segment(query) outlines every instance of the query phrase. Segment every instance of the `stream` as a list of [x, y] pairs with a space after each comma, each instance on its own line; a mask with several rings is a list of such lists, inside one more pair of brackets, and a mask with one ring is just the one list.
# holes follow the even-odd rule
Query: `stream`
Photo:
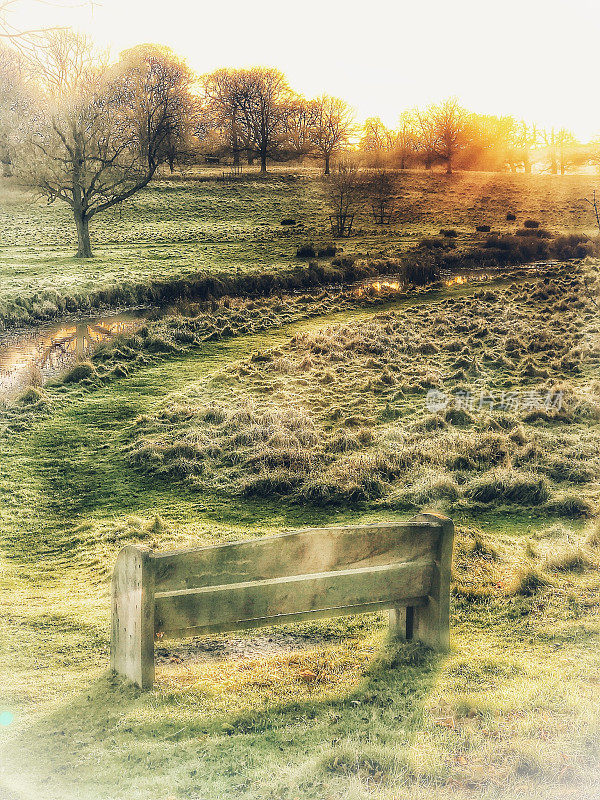
[[[78, 361], [88, 357], [99, 343], [118, 334], [131, 332], [141, 325], [150, 312], [150, 309], [124, 312], [92, 317], [83, 316], [22, 329], [15, 329], [0, 334], [0, 400], [10, 400], [30, 385], [42, 385], [54, 378]], [[406, 288], [400, 277], [393, 275], [383, 275], [367, 279], [354, 285], [356, 297], [369, 293], [379, 294], [383, 292], [391, 294], [395, 291], [402, 291]], [[448, 274], [442, 277], [444, 285], [449, 288], [467, 283], [485, 283], [499, 276], [482, 272]], [[540, 265], [528, 265], [527, 271], [533, 274]], [[151, 312], [156, 315], [156, 308]]]
[[0, 335], [0, 399], [9, 399], [20, 393], [29, 385], [42, 385], [73, 365], [77, 361], [87, 358], [99, 343], [115, 335], [132, 331], [143, 322], [144, 312], [132, 312], [94, 317], [80, 317], [23, 329], [10, 330]]

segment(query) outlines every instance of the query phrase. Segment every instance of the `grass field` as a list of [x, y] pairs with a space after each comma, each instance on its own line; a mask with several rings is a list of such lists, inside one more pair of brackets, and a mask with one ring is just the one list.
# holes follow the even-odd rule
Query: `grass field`
[[[530, 273], [517, 271], [480, 286], [468, 283], [372, 296], [328, 289], [210, 305], [189, 303], [104, 347], [59, 383], [29, 390], [0, 414], [0, 642], [0, 797], [10, 800], [241, 799], [249, 800], [479, 798], [597, 798], [600, 791], [599, 619], [600, 595], [599, 463], [600, 369], [597, 261], [590, 259]], [[375, 614], [157, 645], [157, 683], [145, 695], [108, 675], [109, 579], [117, 552], [127, 542], [162, 548], [253, 538], [291, 527], [407, 518], [422, 508], [442, 509], [456, 520], [450, 655], [440, 657], [417, 645], [391, 645], [383, 616]], [[392, 257], [400, 248], [449, 226], [476, 243], [475, 224], [511, 231], [507, 209], [562, 233], [589, 229], [590, 217], [579, 198], [591, 192], [590, 178], [463, 175], [412, 176], [413, 187], [437, 187], [394, 233], [362, 233], [343, 246]], [[247, 185], [159, 184], [142, 198], [123, 235], [98, 234], [97, 270], [117, 252], [134, 271], [126, 252], [151, 228], [147, 203], [171, 226], [158, 200], [168, 192], [179, 209], [227, 191], [248, 192]], [[293, 256], [297, 243], [322, 235], [307, 215], [302, 236], [279, 232], [295, 198], [297, 213], [318, 215], [314, 189], [305, 205], [299, 198], [300, 179], [275, 180], [274, 198], [256, 181], [270, 223], [264, 247]], [[236, 245], [258, 269], [275, 262], [257, 254], [256, 208], [237, 202], [231, 214], [248, 238]], [[198, 257], [198, 219], [173, 246]], [[230, 221], [208, 224], [212, 209], [204, 209], [206, 235], [224, 236]], [[30, 280], [50, 281], [51, 252]], [[165, 230], [156, 270], [171, 267]], [[66, 260], [69, 241], [55, 244]]]
[[[7, 325], [54, 318], [66, 312], [153, 303], [152, 284], [221, 273], [231, 276], [267, 269], [275, 272], [297, 266], [297, 245], [312, 241], [317, 245], [331, 242], [325, 186], [317, 170], [306, 170], [298, 174], [284, 171], [265, 180], [251, 174], [241, 181], [162, 181], [120, 206], [93, 219], [91, 232], [97, 258], [87, 261], [74, 259], [75, 229], [67, 207], [57, 203], [50, 206], [23, 194], [9, 183], [2, 190], [0, 212], [0, 321]], [[556, 233], [593, 232], [594, 218], [584, 198], [590, 197], [596, 181], [592, 176], [516, 176], [481, 173], [459, 173], [454, 176], [409, 172], [400, 181], [398, 220], [391, 226], [376, 226], [367, 212], [359, 214], [355, 222], [355, 235], [340, 243], [345, 253], [389, 258], [416, 246], [422, 238], [437, 235], [442, 227], [457, 229], [459, 246], [483, 242], [487, 235], [475, 233], [475, 226], [488, 224], [494, 232], [511, 232], [531, 216]], [[284, 218], [296, 219], [297, 226], [281, 226]], [[515, 222], [506, 221], [507, 211], [518, 216]]]

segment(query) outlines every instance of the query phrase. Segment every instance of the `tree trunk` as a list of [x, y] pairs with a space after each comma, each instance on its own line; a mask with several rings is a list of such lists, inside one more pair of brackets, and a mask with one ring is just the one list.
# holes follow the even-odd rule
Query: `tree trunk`
[[329, 176], [330, 172], [330, 156], [326, 154], [325, 159], [325, 167], [324, 174]]
[[91, 258], [93, 254], [92, 253], [89, 231], [89, 219], [79, 212], [74, 211], [78, 240], [77, 258]]
[[260, 157], [261, 168], [260, 170], [261, 174], [266, 174], [267, 170], [267, 157], [266, 152], [261, 152]]
[[447, 161], [446, 173], [448, 174], [452, 174], [452, 162], [451, 158], [448, 158]]

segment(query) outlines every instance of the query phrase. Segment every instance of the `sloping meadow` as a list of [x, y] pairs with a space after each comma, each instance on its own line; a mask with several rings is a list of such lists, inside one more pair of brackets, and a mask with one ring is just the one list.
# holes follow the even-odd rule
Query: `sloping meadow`
[[131, 468], [194, 487], [253, 497], [284, 498], [318, 506], [364, 503], [399, 509], [431, 505], [469, 509], [516, 506], [567, 517], [591, 517], [598, 501], [597, 477], [600, 465], [600, 413], [599, 328], [593, 276], [587, 267], [569, 267], [542, 272], [537, 279], [392, 312], [381, 313], [365, 321], [352, 321], [298, 335], [287, 344], [263, 351], [227, 367], [207, 384], [193, 385], [182, 394], [169, 397], [157, 413], [137, 419], [129, 455]]

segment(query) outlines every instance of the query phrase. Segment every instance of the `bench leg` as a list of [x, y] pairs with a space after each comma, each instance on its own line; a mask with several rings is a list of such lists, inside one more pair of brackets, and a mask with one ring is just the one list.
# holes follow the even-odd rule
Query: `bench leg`
[[154, 680], [154, 579], [150, 551], [146, 548], [135, 546], [127, 546], [120, 552], [115, 565], [112, 584], [111, 664], [111, 668], [114, 672], [138, 685], [143, 690], [152, 688]]
[[390, 609], [389, 614], [390, 637], [404, 641], [409, 641], [413, 638], [415, 614], [415, 609], [412, 605], [408, 607], [399, 607]]
[[450, 646], [449, 634], [450, 612], [450, 585], [454, 531], [454, 526], [450, 519], [439, 514], [431, 513], [423, 513], [414, 518], [427, 521], [439, 527], [440, 531], [440, 537], [434, 567], [434, 572], [431, 589], [426, 603], [416, 609], [414, 631], [416, 638], [420, 641], [436, 650], [443, 651], [448, 651]]

